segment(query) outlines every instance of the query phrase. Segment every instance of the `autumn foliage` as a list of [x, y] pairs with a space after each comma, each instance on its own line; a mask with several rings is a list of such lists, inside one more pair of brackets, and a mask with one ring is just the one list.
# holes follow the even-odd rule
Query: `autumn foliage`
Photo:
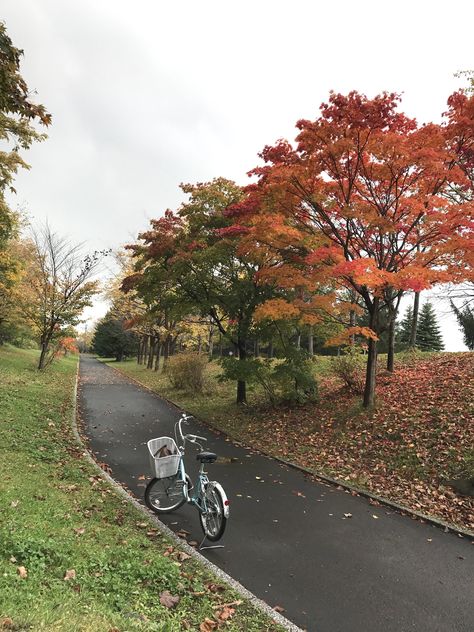
[[366, 333], [368, 340], [368, 357], [364, 404], [368, 406], [374, 403], [377, 339], [381, 331], [380, 312], [388, 309], [390, 323], [394, 324], [400, 299], [404, 292], [427, 289], [438, 283], [464, 280], [472, 273], [473, 230], [472, 171], [472, 98], [459, 94], [451, 97], [446, 123], [422, 125], [398, 111], [400, 96], [386, 93], [370, 99], [356, 92], [345, 95], [331, 93], [328, 103], [322, 105], [317, 120], [299, 120], [295, 147], [283, 140], [265, 148], [260, 155], [264, 163], [250, 172], [258, 181], [247, 188], [247, 198], [227, 211], [234, 219], [234, 233], [239, 235], [241, 252], [252, 258], [273, 256], [271, 266], [260, 271], [260, 279], [271, 279], [283, 287], [300, 287], [300, 296], [290, 306], [281, 301], [260, 308], [260, 315], [274, 318], [289, 311], [315, 317], [325, 312], [350, 310], [354, 307], [346, 302], [347, 291], [360, 298], [369, 316], [369, 329], [363, 332], [346, 327], [346, 339], [355, 333]]

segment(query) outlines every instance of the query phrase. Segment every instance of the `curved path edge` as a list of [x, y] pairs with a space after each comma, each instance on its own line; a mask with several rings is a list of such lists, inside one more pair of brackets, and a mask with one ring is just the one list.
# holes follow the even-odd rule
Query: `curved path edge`
[[[127, 492], [125, 488], [100, 467], [84, 443], [80, 435], [78, 428], [77, 396], [79, 375], [79, 360], [78, 362], [72, 400], [71, 426], [74, 438], [83, 452], [84, 458], [97, 469], [98, 474], [112, 486], [114, 490], [154, 523], [160, 532], [175, 542], [177, 546], [205, 567], [221, 580], [227, 584], [241, 596], [246, 599], [255, 607], [285, 629], [291, 632], [305, 632], [252, 593], [236, 580], [215, 565], [179, 537], [157, 518], [155, 514], [142, 505]], [[143, 386], [139, 381], [131, 379], [139, 385]], [[146, 387], [151, 392], [155, 392]]]
[[[384, 497], [379, 496], [368, 490], [349, 484], [345, 481], [331, 477], [318, 471], [304, 467], [292, 462], [271, 454], [266, 453], [252, 446], [252, 450], [272, 459], [282, 464], [315, 477], [334, 486], [342, 488], [366, 498], [371, 499], [385, 506], [389, 507], [402, 514], [406, 514], [416, 520], [423, 521], [433, 525], [447, 532], [451, 532], [474, 541], [474, 531], [467, 530], [450, 523], [446, 522], [441, 519], [422, 513], [391, 500]], [[138, 385], [142, 388], [159, 397], [180, 411], [183, 410], [177, 404], [120, 369], [107, 364], [107, 366]], [[196, 419], [203, 424], [245, 447], [248, 447], [240, 440], [234, 438], [220, 428], [197, 416]]]

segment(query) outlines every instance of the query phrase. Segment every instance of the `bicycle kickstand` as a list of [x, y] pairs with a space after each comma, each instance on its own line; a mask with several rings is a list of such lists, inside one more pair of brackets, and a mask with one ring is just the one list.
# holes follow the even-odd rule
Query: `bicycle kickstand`
[[203, 545], [207, 538], [205, 535], [198, 549], [200, 551], [204, 550], [221, 548], [225, 548], [223, 544], [213, 545], [203, 546]]

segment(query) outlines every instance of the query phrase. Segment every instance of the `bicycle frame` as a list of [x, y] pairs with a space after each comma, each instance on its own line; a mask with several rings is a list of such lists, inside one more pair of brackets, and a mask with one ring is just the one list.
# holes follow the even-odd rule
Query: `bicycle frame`
[[[183, 422], [187, 421], [188, 417], [183, 415], [175, 426], [175, 437], [178, 438], [178, 430], [182, 444], [178, 447], [181, 455], [179, 466], [180, 477], [183, 482], [183, 493], [186, 499], [187, 503], [191, 504], [197, 507], [199, 511], [205, 513], [207, 510], [205, 493], [204, 495], [205, 486], [210, 483], [207, 473], [204, 469], [204, 464], [201, 463], [199, 470], [194, 493], [191, 497], [189, 493], [188, 484], [184, 462], [185, 448], [186, 440], [197, 445], [203, 450], [203, 446], [196, 439], [207, 440], [203, 437], [195, 435], [183, 435], [181, 426]], [[224, 517], [229, 518], [229, 503], [223, 487], [217, 482], [213, 481], [212, 485], [219, 490], [223, 499], [224, 507]]]

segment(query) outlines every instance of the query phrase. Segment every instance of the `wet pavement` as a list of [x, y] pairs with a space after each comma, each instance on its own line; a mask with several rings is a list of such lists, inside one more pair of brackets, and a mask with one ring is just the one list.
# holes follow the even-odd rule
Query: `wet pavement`
[[[194, 420], [187, 430], [209, 438], [206, 448], [219, 454], [219, 462], [209, 466], [209, 477], [222, 483], [231, 502], [231, 513], [223, 539], [224, 548], [204, 551], [206, 557], [270, 605], [285, 608], [284, 615], [299, 626], [313, 632], [474, 632], [474, 545], [467, 539], [401, 515], [385, 507], [371, 505], [369, 500], [325, 484], [315, 482], [300, 472], [231, 442]], [[146, 442], [157, 436], [173, 436], [174, 424], [181, 414], [177, 408], [93, 358], [81, 357], [79, 404], [83, 427], [97, 460], [109, 464], [114, 478], [141, 498], [150, 475]], [[196, 508], [185, 506], [161, 519], [174, 531], [183, 529], [191, 533], [188, 540], [202, 541], [202, 534]], [[193, 451], [188, 448], [186, 467], [193, 477], [198, 467]]]

